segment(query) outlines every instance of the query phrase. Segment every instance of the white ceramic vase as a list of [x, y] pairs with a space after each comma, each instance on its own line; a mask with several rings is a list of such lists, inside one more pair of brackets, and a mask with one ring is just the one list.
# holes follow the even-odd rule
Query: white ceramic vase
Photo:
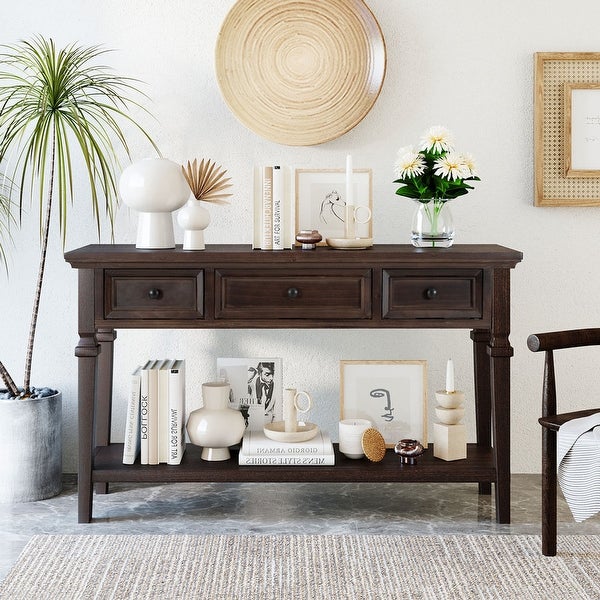
[[180, 227], [184, 230], [183, 247], [184, 250], [205, 250], [204, 235], [204, 231], [210, 222], [210, 213], [202, 204], [202, 202], [194, 198], [190, 198], [182, 209], [178, 212], [177, 221]]
[[208, 461], [222, 461], [230, 458], [229, 446], [239, 443], [243, 436], [245, 429], [245, 421], [240, 411], [229, 408], [230, 384], [223, 382], [209, 382], [202, 384], [202, 391], [204, 406], [192, 412], [188, 418], [187, 431], [192, 443], [203, 447], [201, 458]]

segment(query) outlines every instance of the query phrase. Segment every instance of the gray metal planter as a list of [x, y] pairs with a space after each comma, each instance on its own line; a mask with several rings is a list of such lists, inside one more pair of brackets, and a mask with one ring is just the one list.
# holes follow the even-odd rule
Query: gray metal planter
[[0, 400], [0, 503], [10, 503], [36, 501], [54, 496], [61, 492], [62, 484], [62, 394], [59, 392], [53, 396], [22, 400], [22, 399]]

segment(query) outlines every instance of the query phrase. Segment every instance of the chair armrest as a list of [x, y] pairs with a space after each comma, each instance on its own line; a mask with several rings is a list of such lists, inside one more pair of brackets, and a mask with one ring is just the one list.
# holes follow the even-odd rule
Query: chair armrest
[[595, 345], [600, 345], [600, 328], [591, 328], [587, 329], [579, 329], [551, 332], [535, 334], [531, 334], [527, 340], [528, 348], [533, 352], [588, 346]]

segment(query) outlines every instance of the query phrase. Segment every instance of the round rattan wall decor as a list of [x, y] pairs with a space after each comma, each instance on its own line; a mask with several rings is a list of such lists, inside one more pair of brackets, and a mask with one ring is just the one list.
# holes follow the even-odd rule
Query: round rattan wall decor
[[386, 54], [384, 38], [376, 19], [362, 0], [238, 0], [225, 18], [216, 44], [216, 73], [221, 92], [230, 109], [245, 126], [259, 135], [277, 143], [295, 146], [315, 145], [335, 139], [355, 127], [371, 109], [380, 93], [386, 71]]

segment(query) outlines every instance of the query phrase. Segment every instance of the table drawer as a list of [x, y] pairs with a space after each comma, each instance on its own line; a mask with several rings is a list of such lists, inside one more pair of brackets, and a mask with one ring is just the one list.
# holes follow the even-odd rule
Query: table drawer
[[371, 285], [372, 277], [370, 269], [329, 270], [273, 269], [268, 271], [247, 269], [217, 269], [215, 273], [215, 319], [365, 319], [371, 317]]
[[203, 271], [196, 270], [154, 271], [150, 272], [142, 270], [117, 270], [105, 272], [105, 319], [202, 319], [204, 314], [203, 293]]
[[484, 316], [483, 293], [483, 270], [447, 270], [443, 271], [431, 270], [397, 269], [383, 269], [383, 319], [480, 319]]

